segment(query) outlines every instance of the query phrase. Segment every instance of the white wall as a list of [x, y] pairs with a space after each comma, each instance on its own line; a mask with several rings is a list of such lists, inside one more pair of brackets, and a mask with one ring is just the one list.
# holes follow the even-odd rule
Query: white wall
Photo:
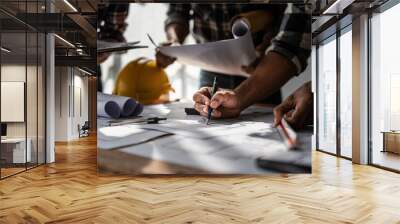
[[[72, 117], [73, 117], [71, 125], [72, 128], [71, 133], [73, 137], [73, 138], [77, 138], [79, 134], [78, 131], [78, 124], [82, 126], [86, 120], [87, 122], [88, 120], [88, 104], [89, 106], [88, 99], [88, 79], [86, 76], [82, 76], [83, 73], [79, 72], [80, 71], [75, 70], [74, 80], [73, 84], [74, 88], [73, 87], [74, 90], [73, 94], [75, 95], [70, 97], [75, 100], [73, 100], [74, 107], [72, 110]], [[78, 74], [75, 73], [78, 72]]]
[[68, 100], [69, 100], [68, 92], [69, 80], [69, 71], [68, 67], [56, 67], [55, 70], [56, 75], [55, 78], [56, 79], [55, 86], [56, 86], [55, 91], [55, 122], [56, 126], [55, 131], [55, 141], [67, 141], [68, 137], [69, 129], [68, 120], [69, 114], [68, 110], [69, 106]]
[[78, 138], [78, 125], [83, 125], [88, 119], [88, 78], [81, 72], [75, 68], [67, 67], [56, 67], [56, 75], [55, 108], [56, 129], [55, 138], [56, 141], [70, 141]]
[[[35, 68], [31, 66], [25, 67], [25, 65], [14, 65], [10, 64], [8, 65], [2, 65], [1, 68], [1, 81], [11, 81], [26, 82], [25, 75], [26, 77], [26, 70], [27, 68], [29, 74], [33, 69]], [[26, 122], [7, 122], [7, 133], [8, 137], [25, 137], [25, 130]], [[1, 108], [1, 110], [8, 110], [8, 108]], [[30, 117], [28, 118], [29, 122], [32, 119], [29, 119]], [[28, 98], [30, 94], [28, 93]], [[36, 93], [35, 91], [35, 95], [36, 97]]]
[[[44, 108], [45, 91], [43, 87], [44, 85], [44, 75], [42, 72], [42, 67], [29, 65], [27, 66], [19, 64], [3, 64], [1, 67], [1, 78], [2, 82], [24, 82], [26, 87], [26, 107], [25, 102], [21, 102], [24, 104], [19, 112], [23, 114], [26, 112], [26, 119], [21, 122], [7, 122], [7, 137], [14, 138], [12, 137], [20, 138], [24, 138], [25, 134], [29, 140], [32, 153], [33, 162], [36, 162], [36, 158], [38, 158], [40, 163], [44, 163], [44, 158], [45, 142], [44, 138], [45, 132], [44, 127], [45, 125]], [[10, 107], [2, 107], [1, 109], [3, 113], [17, 113]], [[20, 94], [24, 94], [24, 90], [20, 90]], [[8, 96], [2, 94], [2, 98]]]
[[[25, 78], [26, 72], [26, 67], [21, 65], [2, 65], [1, 68], [1, 80], [4, 81], [17, 81], [26, 82]], [[25, 129], [26, 125], [25, 122], [10, 122], [8, 123], [7, 124], [7, 137], [25, 137]], [[1, 110], [7, 110], [7, 108], [1, 108]]]

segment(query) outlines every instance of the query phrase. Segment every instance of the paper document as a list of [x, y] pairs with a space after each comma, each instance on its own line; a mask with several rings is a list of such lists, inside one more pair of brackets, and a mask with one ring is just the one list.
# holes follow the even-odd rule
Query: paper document
[[223, 74], [236, 75], [248, 77], [249, 75], [243, 71], [242, 72], [241, 66], [245, 65], [246, 66], [251, 64], [256, 58], [256, 53], [249, 27], [243, 20], [239, 20], [232, 25], [232, 33], [235, 39], [224, 40], [200, 44], [177, 46], [168, 46], [159, 48], [162, 53], [169, 56], [177, 58], [177, 61], [183, 64], [195, 66], [208, 71], [218, 72]]
[[116, 148], [120, 148], [134, 145], [146, 142], [164, 136], [170, 135], [169, 133], [160, 131], [150, 130], [145, 130], [140, 128], [136, 125], [123, 125], [125, 126], [120, 126], [106, 127], [100, 128], [98, 132], [98, 148], [107, 150]]
[[97, 52], [100, 53], [108, 53], [112, 52], [125, 51], [130, 49], [143, 48], [147, 48], [147, 46], [139, 45], [139, 41], [133, 42], [127, 42], [129, 43], [121, 42], [113, 42], [101, 41], [97, 41]]
[[141, 125], [141, 128], [152, 130], [155, 130], [167, 132], [183, 136], [202, 139], [215, 137], [222, 136], [227, 136], [237, 134], [241, 134], [243, 135], [253, 133], [260, 130], [269, 131], [273, 128], [271, 123], [244, 121], [228, 124], [230, 123], [224, 123], [224, 121], [218, 121], [212, 120], [209, 125], [205, 125], [205, 118], [202, 117], [197, 120], [186, 120], [170, 119], [166, 122], [161, 124], [147, 124]]

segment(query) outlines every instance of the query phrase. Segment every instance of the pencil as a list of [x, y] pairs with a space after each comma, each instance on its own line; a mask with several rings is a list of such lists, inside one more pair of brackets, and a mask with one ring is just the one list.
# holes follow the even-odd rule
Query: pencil
[[[216, 77], [214, 77], [213, 84], [211, 92], [211, 98], [212, 98], [217, 90], [217, 82]], [[213, 110], [209, 105], [208, 109], [208, 113], [206, 125], [208, 125], [210, 120], [211, 120], [211, 115]]]

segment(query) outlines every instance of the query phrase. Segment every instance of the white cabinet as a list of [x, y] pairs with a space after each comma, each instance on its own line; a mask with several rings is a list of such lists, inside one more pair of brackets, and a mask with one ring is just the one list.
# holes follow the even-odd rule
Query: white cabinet
[[[1, 142], [2, 149], [2, 153], [5, 152], [2, 156], [2, 158], [6, 160], [7, 163], [20, 163], [31, 162], [32, 160], [32, 152], [31, 154], [32, 143], [31, 139], [27, 138], [25, 142], [25, 138], [8, 138], [6, 139], [2, 139]], [[25, 145], [27, 145], [26, 150], [25, 152]]]

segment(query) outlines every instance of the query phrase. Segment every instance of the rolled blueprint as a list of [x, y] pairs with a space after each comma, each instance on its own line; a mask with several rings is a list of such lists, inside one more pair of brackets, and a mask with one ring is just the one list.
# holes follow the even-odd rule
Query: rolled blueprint
[[255, 48], [251, 34], [249, 25], [242, 19], [237, 19], [232, 26], [232, 33], [235, 39], [240, 40], [241, 48], [242, 52], [241, 59], [242, 64], [240, 65], [249, 65], [256, 60], [256, 53]]
[[137, 104], [136, 108], [135, 109], [131, 115], [132, 116], [138, 116], [142, 113], [144, 108], [142, 104]]
[[119, 106], [116, 102], [112, 101], [97, 101], [97, 115], [101, 117], [118, 118], [121, 116], [121, 110]]
[[129, 117], [134, 112], [137, 105], [137, 102], [131, 98], [123, 96], [121, 96], [106, 94], [99, 92], [97, 94], [97, 101], [100, 102], [106, 102], [113, 101], [119, 105], [121, 111], [121, 115], [119, 116], [125, 117]]
[[181, 63], [198, 67], [205, 70], [226, 74], [243, 76], [247, 77], [250, 75], [242, 70], [242, 66], [250, 65], [252, 62], [256, 60], [256, 53], [249, 26], [242, 19], [238, 19], [233, 23], [232, 28], [233, 39], [223, 40], [214, 42], [210, 42], [202, 44], [194, 44], [178, 46], [167, 46], [159, 48], [162, 53], [169, 56], [177, 58], [177, 61]]

